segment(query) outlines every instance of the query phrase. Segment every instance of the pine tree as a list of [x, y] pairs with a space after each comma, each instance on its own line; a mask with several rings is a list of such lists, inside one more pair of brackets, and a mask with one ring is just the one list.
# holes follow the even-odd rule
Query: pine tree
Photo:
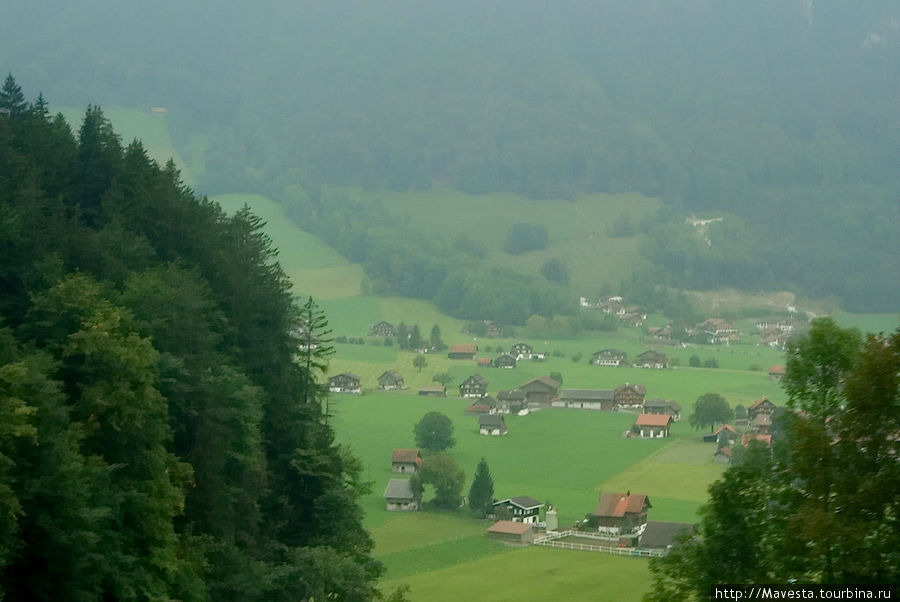
[[28, 106], [21, 88], [16, 82], [12, 75], [9, 73], [0, 91], [0, 115], [6, 116], [15, 121], [20, 119], [26, 115]]
[[476, 470], [469, 492], [469, 506], [471, 510], [483, 518], [491, 512], [493, 505], [494, 483], [486, 460], [483, 457], [478, 464]]

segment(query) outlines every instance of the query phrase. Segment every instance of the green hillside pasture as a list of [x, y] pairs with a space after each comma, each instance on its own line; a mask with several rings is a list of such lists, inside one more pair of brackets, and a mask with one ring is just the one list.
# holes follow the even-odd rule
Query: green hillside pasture
[[[112, 124], [115, 131], [126, 145], [135, 139], [139, 139], [150, 157], [162, 166], [171, 158], [180, 172], [183, 183], [188, 186], [193, 186], [191, 170], [175, 148], [169, 132], [166, 115], [151, 115], [148, 108], [129, 108], [117, 106], [102, 107], [104, 115]], [[77, 135], [83, 121], [85, 110], [72, 107], [51, 107], [52, 113], [61, 113]]]
[[317, 299], [329, 299], [360, 294], [363, 272], [361, 266], [351, 263], [316, 236], [299, 229], [284, 215], [282, 207], [266, 197], [256, 194], [228, 194], [213, 197], [227, 213], [234, 213], [246, 204], [257, 215], [267, 222], [265, 231], [278, 251], [278, 261], [292, 281], [295, 293], [300, 297], [311, 296]]
[[576, 602], [619, 601], [626, 602], [640, 599], [650, 586], [650, 575], [647, 559], [612, 556], [604, 554], [533, 546], [524, 548], [509, 548], [509, 551], [445, 569], [383, 581], [380, 588], [387, 594], [398, 586], [405, 584], [410, 586], [410, 599], [436, 602], [472, 599], [482, 602], [506, 602], [510, 600], [527, 600], [531, 602], [557, 602], [561, 600]]
[[641, 492], [648, 495], [653, 505], [650, 515], [653, 520], [684, 522], [696, 522], [696, 508], [708, 499], [708, 487], [724, 473], [724, 467], [713, 461], [715, 445], [702, 442], [698, 436], [676, 438], [660, 450], [636, 463], [599, 485], [600, 492], [625, 491]]
[[430, 302], [419, 299], [395, 297], [353, 296], [349, 297], [323, 300], [321, 304], [326, 313], [335, 335], [343, 335], [356, 337], [367, 336], [371, 325], [383, 320], [398, 326], [402, 322], [411, 327], [417, 324], [424, 339], [428, 340], [432, 328], [436, 323], [439, 327], [444, 341], [448, 345], [461, 342], [471, 342], [471, 336], [462, 333], [465, 321], [449, 317], [442, 313]]
[[[635, 225], [661, 205], [659, 201], [634, 194], [607, 195], [603, 194], [585, 195], [574, 201], [550, 200], [534, 200], [507, 193], [472, 195], [450, 190], [376, 193], [353, 190], [348, 192], [361, 198], [375, 200], [382, 203], [387, 210], [408, 222], [411, 229], [445, 239], [449, 244], [461, 232], [484, 244], [489, 253], [488, 263], [513, 267], [520, 271], [536, 273], [547, 258], [559, 258], [568, 265], [572, 289], [595, 297], [604, 283], [617, 284], [630, 275], [642, 237], [637, 235], [614, 238], [609, 236], [610, 228], [625, 216]], [[518, 222], [539, 223], [547, 228], [550, 241], [549, 248], [516, 256], [507, 254], [503, 249], [510, 226]]]

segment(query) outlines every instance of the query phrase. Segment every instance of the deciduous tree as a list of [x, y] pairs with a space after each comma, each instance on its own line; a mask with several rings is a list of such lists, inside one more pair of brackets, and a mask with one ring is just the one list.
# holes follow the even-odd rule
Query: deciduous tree
[[416, 445], [421, 448], [432, 451], [442, 451], [451, 448], [455, 443], [453, 436], [453, 425], [450, 419], [445, 415], [439, 412], [433, 411], [425, 414], [421, 420], [415, 425], [414, 430]]

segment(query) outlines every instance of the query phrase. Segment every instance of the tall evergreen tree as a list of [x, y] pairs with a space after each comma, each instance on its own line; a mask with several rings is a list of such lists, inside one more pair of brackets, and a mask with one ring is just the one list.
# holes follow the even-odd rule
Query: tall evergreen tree
[[28, 104], [20, 87], [16, 82], [12, 74], [8, 74], [2, 87], [0, 87], [0, 115], [6, 116], [14, 121], [21, 119], [27, 114]]
[[491, 512], [493, 505], [494, 482], [486, 461], [483, 457], [478, 464], [476, 470], [469, 492], [468, 499], [469, 506], [472, 511], [482, 518]]

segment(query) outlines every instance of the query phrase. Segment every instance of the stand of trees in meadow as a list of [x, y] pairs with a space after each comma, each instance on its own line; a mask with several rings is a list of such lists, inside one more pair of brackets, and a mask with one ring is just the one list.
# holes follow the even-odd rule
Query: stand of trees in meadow
[[[894, 311], [899, 294], [897, 244], [891, 229], [898, 221], [900, 130], [893, 101], [898, 95], [898, 47], [895, 0], [870, 0], [864, 3], [779, 1], [671, 4], [640, 0], [625, 3], [573, 0], [558, 6], [522, 6], [503, 0], [424, 1], [389, 12], [361, 0], [324, 5], [310, 0], [275, 3], [263, 12], [246, 0], [228, 0], [212, 21], [203, 7], [170, 0], [155, 1], [153, 10], [134, 10], [130, 2], [99, 1], [86, 6], [50, 0], [39, 11], [23, 4], [9, 7], [0, 26], [0, 68], [16, 71], [21, 65], [31, 83], [74, 105], [98, 98], [124, 106], [167, 105], [170, 128], [188, 161], [197, 165], [197, 185], [209, 193], [255, 190], [296, 208], [296, 219], [352, 258], [406, 256], [403, 267], [366, 266], [374, 288], [442, 301], [442, 308], [463, 316], [470, 305], [436, 292], [452, 261], [421, 260], [432, 250], [384, 236], [364, 212], [320, 201], [329, 187], [399, 190], [449, 188], [475, 193], [508, 191], [540, 199], [569, 199], [586, 192], [638, 192], [665, 200], [668, 212], [641, 253], [656, 266], [647, 277], [684, 288], [790, 286], [811, 297], [836, 296], [852, 311]], [[729, 216], [710, 230], [710, 246], [683, 226], [685, 216], [694, 212]], [[58, 47], [78, 48], [82, 63], [94, 65], [90, 79]], [[174, 46], [146, 59], [163, 28]], [[612, 223], [611, 235], [633, 233], [634, 223]], [[462, 241], [461, 254], [473, 258], [485, 251]], [[240, 38], [240, 52], [231, 52], [221, 41]]]
[[124, 145], [98, 108], [90, 107], [76, 136], [61, 117], [52, 117], [42, 96], [29, 103], [11, 76], [0, 90], [0, 353], [0, 596], [7, 599], [228, 600], [371, 599], [382, 567], [371, 558], [372, 541], [362, 526], [357, 497], [367, 490], [358, 460], [334, 441], [317, 385], [326, 357], [302, 357], [302, 332], [323, 333], [328, 324], [312, 303], [299, 307], [259, 219], [245, 209], [231, 216], [183, 186], [172, 163], [159, 167], [137, 141]]
[[787, 373], [783, 381], [792, 411], [781, 413], [773, 449], [754, 442], [710, 489], [710, 502], [702, 509], [699, 527], [667, 556], [650, 562], [655, 584], [647, 600], [707, 600], [712, 583], [756, 583], [888, 584], [900, 582], [900, 498], [896, 495], [900, 476], [900, 413], [900, 328], [891, 335], [860, 335], [857, 331], [838, 328], [831, 319], [814, 320], [808, 333], [792, 340], [787, 351]]

